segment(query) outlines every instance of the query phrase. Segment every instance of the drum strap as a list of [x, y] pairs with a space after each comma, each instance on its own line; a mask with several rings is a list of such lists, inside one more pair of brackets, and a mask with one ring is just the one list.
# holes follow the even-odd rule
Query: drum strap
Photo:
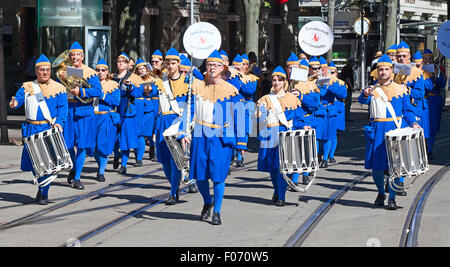
[[55, 120], [53, 119], [52, 118], [46, 102], [44, 97], [43, 96], [40, 88], [37, 81], [38, 80], [34, 80], [32, 84], [33, 85], [33, 89], [36, 97], [36, 99], [45, 119], [46, 120], [53, 126]]
[[375, 89], [380, 96], [381, 96], [386, 105], [386, 107], [391, 115], [397, 128], [401, 128], [401, 120], [403, 119], [398, 120], [394, 109], [391, 103], [388, 99], [386, 95], [383, 90], [382, 91], [380, 87], [375, 87]]
[[284, 112], [283, 111], [280, 103], [277, 96], [272, 94], [268, 96], [271, 102], [273, 107], [274, 107], [275, 113], [277, 117], [281, 124], [285, 125], [288, 129], [292, 128], [292, 125], [288, 122]]
[[167, 97], [169, 102], [170, 106], [174, 112], [180, 116], [182, 115], [181, 111], [176, 100], [173, 96], [172, 90], [170, 84], [169, 79], [164, 79], [162, 84], [165, 92], [164, 96]]

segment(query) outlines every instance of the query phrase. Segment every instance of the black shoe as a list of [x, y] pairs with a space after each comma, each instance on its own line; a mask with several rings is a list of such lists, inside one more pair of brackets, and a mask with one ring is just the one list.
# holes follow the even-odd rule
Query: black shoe
[[236, 167], [244, 167], [244, 165], [243, 160], [241, 161], [237, 161], [236, 163]]
[[197, 193], [198, 191], [198, 190], [195, 184], [191, 184], [190, 186], [189, 184], [188, 193]]
[[326, 160], [322, 160], [322, 162], [320, 164], [320, 168], [327, 168], [328, 166], [328, 162]]
[[143, 165], [143, 164], [142, 160], [136, 160], [135, 167], [142, 167]]
[[175, 205], [177, 203], [178, 197], [170, 195], [169, 196], [168, 200], [165, 203], [165, 205]]
[[387, 209], [390, 210], [397, 210], [398, 208], [394, 199], [389, 199], [388, 201], [388, 205]]
[[273, 193], [272, 202], [276, 203], [278, 200], [278, 195], [274, 194]]
[[40, 192], [40, 190], [38, 194], [40, 196], [36, 199], [37, 203], [37, 204], [42, 205], [47, 205], [49, 203], [48, 196], [41, 195]]
[[309, 175], [307, 175], [303, 174], [302, 177], [302, 184], [307, 185], [311, 182], [310, 181]]
[[113, 169], [117, 169], [120, 165], [119, 158], [114, 158], [113, 163]]
[[331, 158], [327, 161], [329, 161], [329, 163], [336, 163], [336, 162], [335, 158]]
[[75, 171], [76, 170], [72, 169], [67, 177], [67, 180], [68, 184], [72, 184], [75, 176]]
[[220, 214], [221, 213], [213, 212], [212, 219], [212, 224], [215, 225], [220, 225], [222, 224]]
[[378, 194], [376, 200], [375, 200], [373, 205], [376, 207], [380, 207], [384, 206], [384, 202], [386, 198], [386, 195], [382, 194]]
[[149, 157], [151, 161], [155, 161], [155, 148], [154, 146], [150, 146], [149, 151]]
[[201, 220], [205, 220], [208, 219], [211, 214], [211, 209], [212, 209], [214, 205], [214, 201], [210, 204], [204, 204], [203, 209], [202, 209], [200, 217], [201, 217]]
[[280, 199], [278, 199], [277, 203], [276, 201], [276, 206], [283, 207], [281, 206], [285, 206], [285, 201]]
[[118, 173], [121, 174], [125, 175], [127, 171], [127, 168], [122, 166]]
[[84, 186], [82, 185], [80, 180], [75, 180], [73, 184], [73, 188], [81, 190], [84, 190]]
[[97, 181], [100, 182], [104, 182], [105, 180], [105, 178], [103, 174], [97, 174]]

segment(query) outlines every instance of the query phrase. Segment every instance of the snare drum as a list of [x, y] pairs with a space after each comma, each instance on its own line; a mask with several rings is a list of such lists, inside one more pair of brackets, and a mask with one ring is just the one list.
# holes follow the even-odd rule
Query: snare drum
[[[298, 192], [304, 192], [310, 187], [314, 179], [319, 168], [317, 150], [315, 129], [307, 130], [284, 131], [279, 133], [279, 149], [280, 171], [290, 187], [291, 187]], [[306, 188], [302, 188], [294, 184], [287, 174], [300, 173], [304, 172], [312, 173], [313, 177], [310, 181]]]
[[[25, 138], [23, 140], [32, 163], [35, 175], [35, 183], [37, 183], [37, 179], [46, 175], [52, 175], [52, 180], [55, 178], [57, 173], [63, 170], [70, 170], [73, 166], [73, 164], [64, 139], [62, 134], [58, 127], [50, 129]], [[39, 184], [39, 186], [45, 186], [52, 181], [46, 180]]]
[[[388, 162], [389, 166], [389, 181], [392, 185], [394, 178], [406, 177], [403, 189], [409, 188], [414, 182], [418, 176], [426, 173], [429, 169], [429, 167], [426, 150], [426, 145], [423, 130], [422, 128], [417, 130], [410, 127], [402, 128], [389, 131], [385, 135]], [[396, 188], [401, 188], [396, 184], [392, 188], [397, 191]]]

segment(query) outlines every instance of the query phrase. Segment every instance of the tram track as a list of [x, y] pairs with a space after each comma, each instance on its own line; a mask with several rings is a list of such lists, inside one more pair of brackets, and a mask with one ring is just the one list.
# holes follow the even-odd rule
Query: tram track
[[[163, 203], [168, 199], [170, 193], [164, 193], [156, 196], [149, 197], [147, 201], [144, 201], [144, 205], [125, 214], [117, 217], [111, 220], [80, 235], [76, 238], [72, 238], [65, 242], [59, 245], [61, 247], [76, 246], [96, 236], [129, 219], [147, 210]], [[253, 160], [246, 163], [247, 167], [237, 169], [233, 169], [230, 171], [238, 173], [255, 167], [256, 166], [247, 166], [253, 163], [257, 162], [257, 160]], [[189, 186], [184, 186], [179, 189], [179, 194], [182, 195], [188, 194], [187, 193]], [[234, 184], [245, 183], [249, 181], [241, 181]]]
[[400, 247], [418, 247], [418, 235], [420, 226], [421, 218], [427, 199], [434, 187], [448, 172], [450, 168], [450, 163], [448, 163], [428, 179], [418, 192], [415, 197], [413, 201], [404, 224], [399, 244]]

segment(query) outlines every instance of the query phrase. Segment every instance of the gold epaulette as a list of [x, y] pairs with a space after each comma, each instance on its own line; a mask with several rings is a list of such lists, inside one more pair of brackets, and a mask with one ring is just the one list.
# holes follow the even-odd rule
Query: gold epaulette
[[410, 83], [414, 83], [420, 79], [422, 76], [423, 78], [423, 71], [416, 67], [412, 67], [411, 70], [411, 72], [403, 83], [405, 84]]
[[193, 94], [202, 99], [210, 102], [215, 103], [219, 101], [223, 101], [239, 94], [239, 92], [236, 87], [227, 82], [222, 79], [218, 85], [206, 85], [204, 81], [199, 80], [195, 81], [194, 79], [193, 88]]
[[[384, 86], [380, 86], [384, 93], [385, 93], [389, 100], [390, 101], [394, 98], [398, 98], [402, 97], [407, 94], [408, 94], [408, 90], [406, 86], [404, 85], [398, 84], [392, 81], [389, 85]], [[376, 98], [380, 98], [381, 96], [375, 91], [373, 91], [374, 97]]]
[[[279, 98], [278, 99], [283, 110], [283, 111], [296, 109], [299, 107], [301, 107], [301, 103], [299, 99], [294, 95], [292, 93], [286, 92], [286, 93], [283, 97]], [[258, 106], [265, 106], [266, 110], [270, 110], [273, 108], [271, 102], [269, 95], [265, 95], [258, 100], [257, 103]]]
[[314, 82], [310, 81], [305, 81], [307, 82], [300, 82], [296, 83], [293, 89], [299, 91], [302, 95], [306, 95], [313, 92], [317, 92], [319, 90], [317, 86]]
[[254, 82], [259, 80], [259, 76], [258, 78], [256, 75], [249, 73], [251, 74], [247, 74], [248, 77], [251, 82]]
[[137, 87], [139, 87], [143, 82], [144, 84], [144, 82], [141, 77], [140, 77], [137, 75], [133, 73], [133, 75], [132, 73], [128, 79], [131, 83], [132, 84]]
[[424, 70], [423, 71], [422, 69], [423, 75], [424, 80], [431, 79], [434, 77], [434, 73], [431, 73]]
[[230, 78], [235, 78], [236, 76], [240, 76], [239, 73], [240, 75], [239, 71], [234, 68], [230, 68], [228, 69], [231, 75], [230, 74]]
[[103, 80], [102, 82], [101, 80], [102, 90], [104, 94], [107, 94], [112, 93], [114, 91], [119, 88], [119, 84], [116, 82], [112, 80]]
[[[39, 83], [40, 88], [44, 97], [48, 99], [51, 97], [55, 97], [57, 95], [61, 93], [66, 93], [66, 88], [61, 84], [51, 79], [50, 79], [48, 83], [44, 84]], [[30, 82], [26, 82], [23, 84], [24, 92], [26, 92], [30, 94], [30, 95], [34, 95], [33, 83], [31, 80]]]
[[97, 72], [91, 68], [83, 64], [81, 68], [82, 70], [83, 68], [83, 77], [86, 81], [87, 80], [97, 75]]

